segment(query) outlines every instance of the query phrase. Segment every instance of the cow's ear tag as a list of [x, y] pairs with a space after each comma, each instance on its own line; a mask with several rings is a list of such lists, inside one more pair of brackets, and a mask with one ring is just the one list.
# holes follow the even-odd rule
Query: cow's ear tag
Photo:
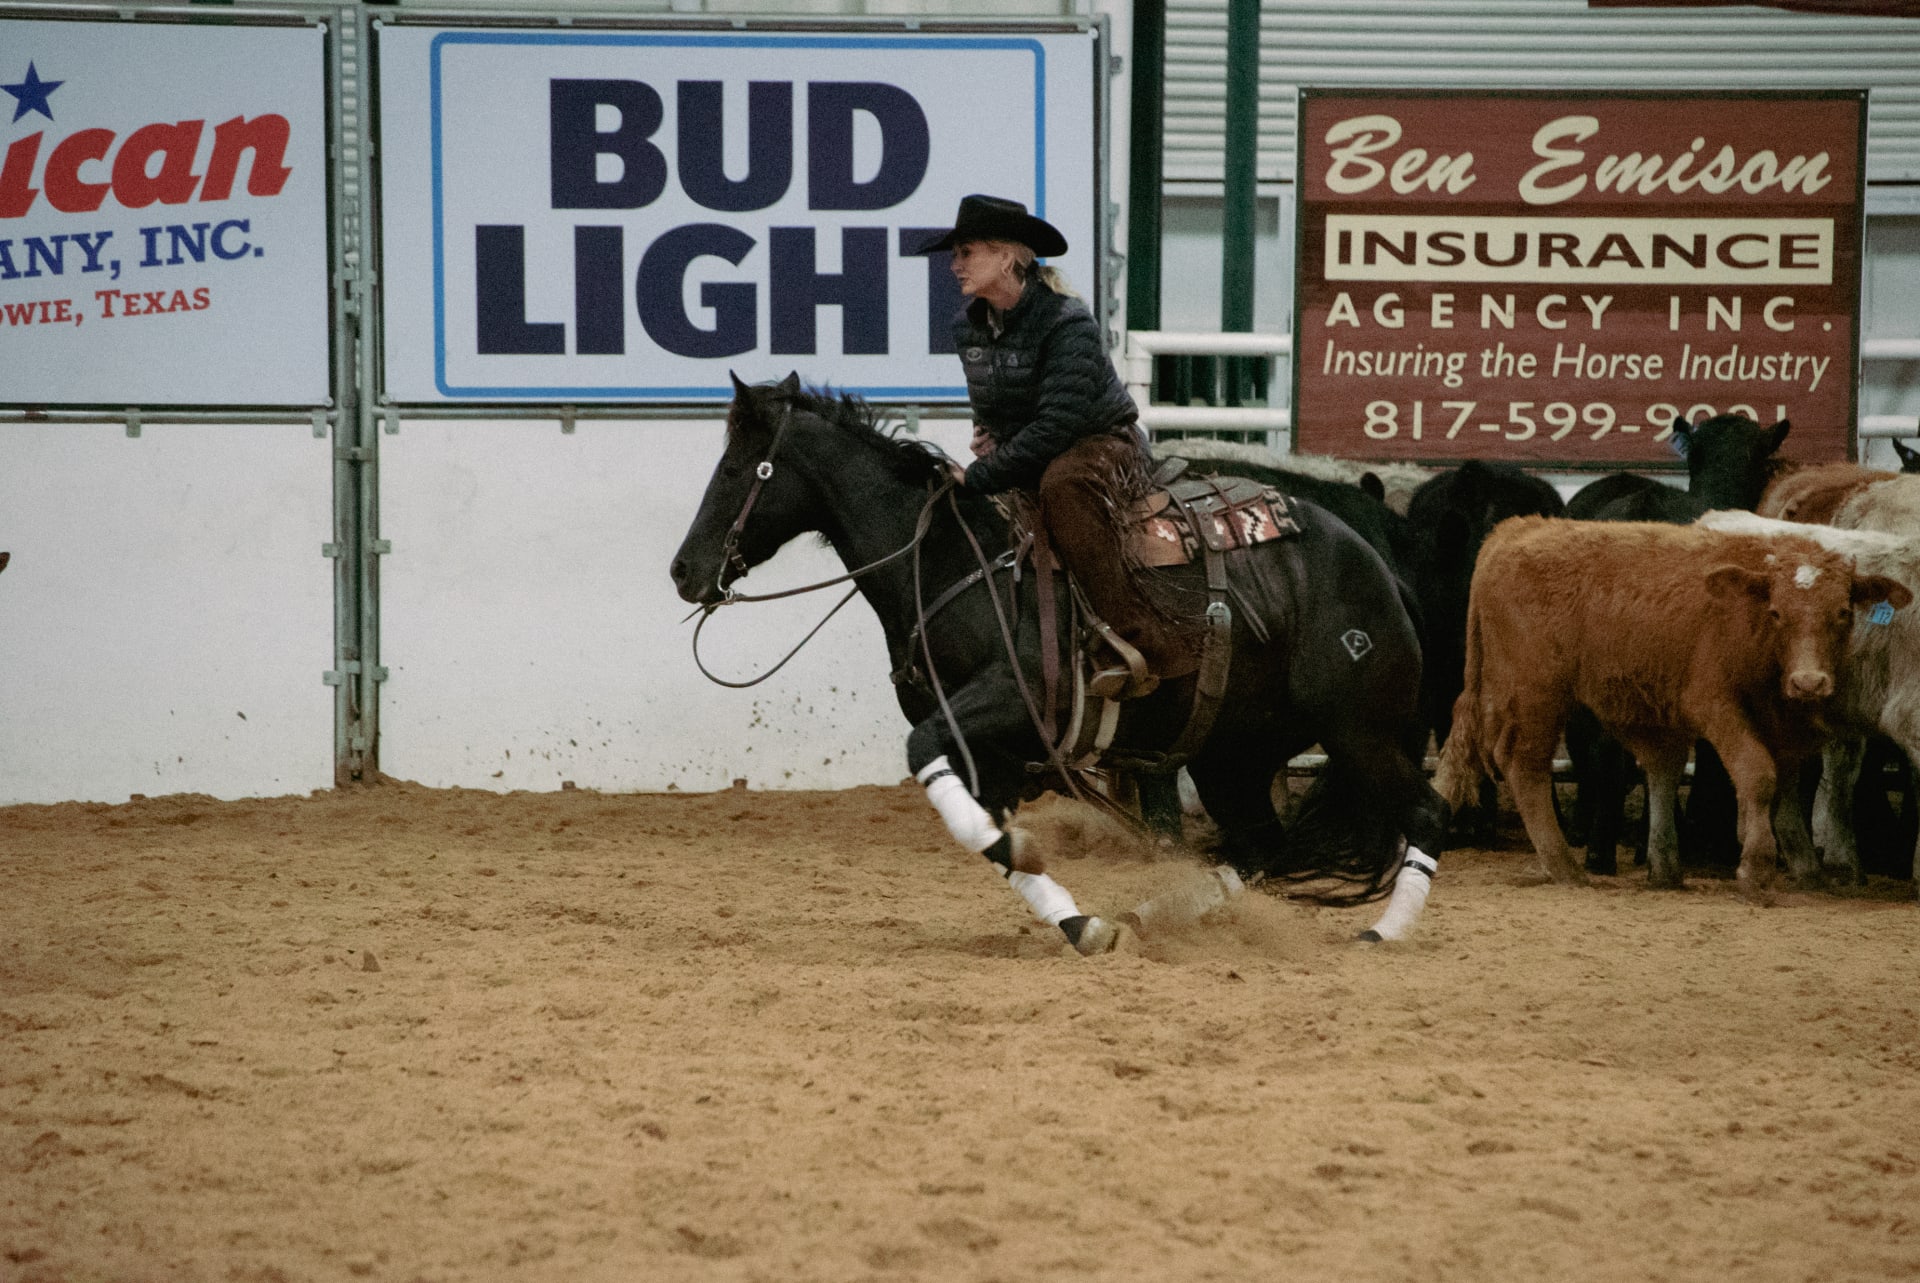
[[1888, 625], [1894, 620], [1895, 609], [1890, 602], [1882, 601], [1875, 604], [1868, 616], [1868, 623], [1879, 625]]

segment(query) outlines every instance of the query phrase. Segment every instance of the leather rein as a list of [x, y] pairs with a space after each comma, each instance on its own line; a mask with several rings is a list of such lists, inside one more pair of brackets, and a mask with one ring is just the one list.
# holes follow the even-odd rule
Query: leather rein
[[[739, 512], [725, 535], [715, 585], [723, 597], [701, 606], [691, 646], [697, 669], [711, 682], [737, 690], [759, 684], [781, 670], [858, 591], [858, 579], [920, 549], [940, 499], [946, 499], [979, 564], [978, 568], [940, 593], [929, 607], [923, 600], [919, 556], [914, 559], [914, 590], [917, 619], [908, 641], [908, 664], [895, 673], [896, 684], [912, 665], [913, 642], [917, 641], [932, 690], [963, 758], [974, 794], [979, 791], [977, 768], [933, 663], [927, 624], [936, 613], [976, 582], [985, 581], [1019, 691], [1051, 760], [1074, 795], [1089, 797], [1065, 762], [1018, 663], [1012, 626], [992, 580], [995, 571], [1018, 567], [1018, 546], [991, 560], [958, 509], [955, 478], [949, 476], [931, 486], [908, 542], [886, 555], [840, 575], [793, 588], [761, 594], [738, 593], [724, 581], [729, 568], [737, 567], [741, 576], [749, 570], [739, 552], [739, 541], [763, 487], [775, 474], [774, 458], [792, 422], [793, 406], [788, 400], [766, 453], [754, 469], [754, 478]], [[848, 592], [772, 667], [750, 679], [735, 681], [717, 676], [706, 667], [699, 654], [699, 637], [706, 623], [721, 607], [738, 603], [771, 601], [816, 591], [849, 582]]]
[[[696, 667], [709, 681], [737, 690], [759, 684], [781, 670], [859, 590], [856, 580], [917, 550], [925, 538], [938, 500], [955, 488], [951, 476], [930, 489], [929, 495], [917, 518], [913, 534], [903, 546], [875, 560], [839, 575], [793, 588], [758, 594], [739, 593], [725, 582], [729, 569], [737, 568], [739, 578], [749, 570], [739, 551], [739, 542], [762, 489], [775, 473], [774, 458], [792, 422], [793, 406], [788, 400], [765, 455], [755, 468], [754, 478], [739, 512], [724, 536], [715, 585], [723, 597], [697, 608], [701, 618], [695, 629], [692, 646]], [[712, 615], [722, 607], [732, 604], [772, 601], [816, 591], [843, 583], [853, 584], [837, 603], [773, 666], [752, 679], [736, 681], [717, 676], [706, 667], [699, 654], [700, 633]]]

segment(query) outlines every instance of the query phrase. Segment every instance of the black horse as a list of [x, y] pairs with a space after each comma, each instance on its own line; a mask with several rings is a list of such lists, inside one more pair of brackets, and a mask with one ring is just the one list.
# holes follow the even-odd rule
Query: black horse
[[[901, 708], [911, 722], [907, 762], [958, 842], [989, 857], [1043, 920], [1058, 925], [1083, 953], [1112, 948], [1118, 928], [1081, 913], [1009, 820], [1018, 803], [1069, 781], [1049, 752], [1026, 697], [1042, 691], [1036, 576], [1007, 566], [1010, 526], [994, 503], [953, 487], [954, 465], [934, 447], [882, 431], [859, 399], [802, 387], [796, 374], [777, 385], [735, 385], [725, 448], [671, 570], [681, 597], [711, 608], [730, 599], [732, 582], [798, 535], [816, 531], [835, 549], [885, 630]], [[1399, 935], [1419, 912], [1443, 838], [1446, 810], [1418, 767], [1420, 654], [1406, 606], [1380, 557], [1351, 530], [1309, 503], [1296, 504], [1297, 535], [1228, 554], [1233, 611], [1229, 683], [1218, 716], [1187, 766], [1220, 835], [1219, 858], [1241, 872], [1285, 881], [1319, 903], [1357, 903], [1397, 889], [1374, 939]], [[1185, 725], [1196, 681], [1188, 676], [1126, 705], [1112, 747], [1119, 754], [1164, 751]], [[1330, 759], [1297, 818], [1283, 827], [1273, 801], [1273, 783], [1287, 760], [1318, 743]], [[1155, 594], [1170, 602], [1205, 603], [1204, 571], [1196, 565], [1153, 572]]]

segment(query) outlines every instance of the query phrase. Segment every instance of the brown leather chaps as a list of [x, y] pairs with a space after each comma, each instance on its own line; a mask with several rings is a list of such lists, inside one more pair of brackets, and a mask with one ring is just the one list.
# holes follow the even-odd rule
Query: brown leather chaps
[[1184, 629], [1163, 609], [1146, 596], [1123, 549], [1121, 525], [1126, 509], [1150, 490], [1147, 455], [1125, 426], [1081, 440], [1049, 463], [1039, 483], [1038, 500], [1043, 523], [1058, 558], [1076, 580], [1093, 608], [1121, 637], [1141, 652], [1151, 672], [1162, 680], [1191, 674], [1199, 665], [1199, 639], [1196, 630]]

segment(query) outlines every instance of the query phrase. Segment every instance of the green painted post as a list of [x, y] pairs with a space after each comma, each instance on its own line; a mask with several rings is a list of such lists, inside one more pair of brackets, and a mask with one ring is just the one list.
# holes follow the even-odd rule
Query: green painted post
[[[1254, 314], [1253, 277], [1259, 111], [1260, 31], [1260, 0], [1228, 0], [1228, 13], [1224, 156], [1222, 331], [1251, 332]], [[1226, 404], [1241, 405], [1248, 361], [1229, 358], [1223, 362]]]
[[1162, 234], [1162, 183], [1164, 160], [1164, 119], [1166, 0], [1136, 0], [1133, 10], [1127, 265], [1127, 328], [1134, 330], [1159, 329], [1161, 300], [1160, 245]]

